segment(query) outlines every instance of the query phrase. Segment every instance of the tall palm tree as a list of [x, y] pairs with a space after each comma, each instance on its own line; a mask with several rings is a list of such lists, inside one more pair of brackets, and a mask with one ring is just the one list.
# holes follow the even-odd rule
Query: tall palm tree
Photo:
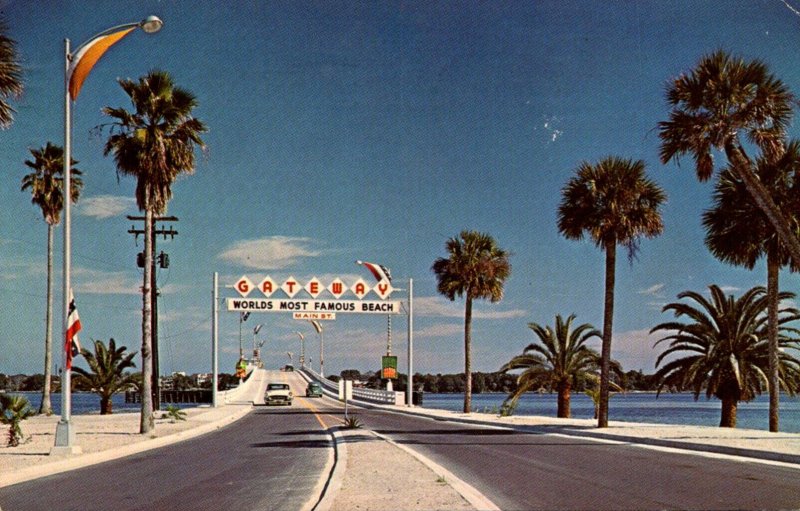
[[17, 98], [23, 93], [22, 73], [16, 48], [16, 42], [7, 35], [8, 30], [4, 19], [0, 18], [0, 129], [6, 129], [12, 124], [15, 111], [6, 100], [10, 98]]
[[[769, 361], [768, 382], [770, 402], [769, 409], [769, 430], [776, 433], [779, 429], [779, 411], [778, 300], [780, 268], [791, 263], [790, 255], [763, 211], [755, 204], [744, 183], [729, 166], [721, 172], [714, 193], [714, 206], [704, 212], [703, 221], [706, 231], [706, 244], [714, 255], [722, 261], [752, 269], [762, 256], [766, 256], [767, 274]], [[798, 192], [794, 177], [800, 169], [800, 143], [793, 141], [788, 144], [784, 153], [777, 161], [771, 162], [763, 157], [758, 159], [756, 167], [758, 178], [769, 191], [775, 203], [779, 206], [790, 223], [791, 231], [800, 233], [800, 204], [797, 199]]]
[[517, 379], [517, 387], [506, 401], [513, 406], [522, 395], [541, 382], [543, 374], [558, 394], [557, 418], [569, 418], [571, 414], [570, 406], [571, 390], [576, 381], [600, 366], [600, 355], [585, 344], [591, 339], [602, 335], [591, 324], [581, 324], [573, 329], [572, 324], [576, 317], [573, 313], [565, 321], [560, 314], [555, 316], [555, 328], [534, 323], [527, 324], [538, 338], [538, 343], [531, 343], [524, 349], [523, 353], [514, 357], [500, 368], [501, 373], [523, 369]]
[[493, 237], [485, 233], [464, 230], [456, 237], [450, 238], [446, 243], [448, 257], [436, 259], [431, 268], [437, 279], [437, 291], [452, 301], [457, 297], [466, 297], [464, 336], [465, 362], [465, 380], [464, 412], [468, 414], [471, 410], [472, 380], [471, 375], [471, 332], [473, 300], [478, 299], [488, 299], [493, 303], [500, 301], [503, 295], [503, 286], [511, 271], [508, 252], [500, 248]]
[[77, 367], [72, 368], [77, 375], [76, 383], [90, 389], [100, 396], [100, 411], [101, 415], [113, 413], [112, 395], [134, 384], [137, 378], [134, 374], [123, 372], [127, 369], [135, 367], [134, 359], [136, 352], [126, 353], [126, 346], [116, 347], [115, 339], [111, 338], [107, 347], [101, 340], [94, 340], [94, 354], [85, 349], [81, 349], [81, 354], [88, 364], [90, 371]]
[[[736, 300], [733, 295], [726, 296], [717, 285], [709, 285], [711, 300], [695, 292], [686, 290], [678, 295], [679, 299], [690, 298], [697, 306], [682, 302], [670, 303], [663, 307], [662, 312], [672, 311], [676, 318], [686, 317], [687, 322], [673, 321], [660, 324], [651, 329], [651, 333], [658, 331], [672, 332], [658, 341], [656, 345], [669, 340], [669, 347], [657, 357], [656, 368], [671, 355], [688, 351], [686, 356], [669, 360], [654, 375], [659, 382], [659, 391], [666, 387], [680, 390], [691, 389], [696, 400], [705, 388], [707, 398], [715, 397], [721, 401], [720, 427], [735, 427], [738, 402], [752, 400], [767, 383], [768, 358], [767, 319], [764, 314], [766, 307], [766, 289], [761, 286], [753, 287]], [[800, 361], [782, 349], [779, 353], [780, 385], [791, 394], [796, 393], [800, 384]], [[794, 308], [786, 307], [779, 311], [779, 347], [786, 349], [798, 349], [797, 339], [787, 337], [787, 333], [797, 333], [796, 329], [785, 327], [786, 323], [800, 319], [800, 311]], [[794, 293], [782, 292], [778, 296], [782, 300], [793, 298]]]
[[[47, 142], [46, 146], [40, 149], [29, 149], [33, 159], [23, 162], [33, 171], [22, 178], [22, 191], [30, 190], [32, 197], [32, 203], [40, 207], [47, 226], [47, 291], [44, 374], [43, 393], [39, 413], [49, 415], [53, 414], [50, 397], [51, 385], [52, 350], [52, 323], [53, 295], [52, 291], [53, 269], [53, 249], [54, 227], [59, 223], [64, 200], [63, 193], [63, 168], [64, 152], [62, 147]], [[79, 198], [83, 184], [80, 177], [81, 173], [78, 169], [72, 168], [71, 191], [71, 202], [76, 203]], [[72, 160], [73, 166], [78, 161]]]
[[143, 435], [154, 429], [152, 393], [152, 311], [151, 294], [152, 244], [151, 231], [154, 215], [164, 213], [172, 195], [171, 186], [179, 175], [193, 173], [195, 162], [195, 147], [205, 147], [199, 135], [207, 130], [205, 125], [191, 115], [197, 104], [195, 96], [187, 90], [175, 86], [170, 75], [162, 71], [152, 71], [137, 81], [123, 79], [118, 82], [131, 100], [133, 108], [130, 112], [122, 108], [104, 107], [103, 112], [113, 119], [110, 128], [111, 132], [105, 146], [105, 155], [113, 153], [118, 174], [137, 178], [136, 197], [138, 208], [145, 213], [143, 297], [142, 344], [142, 373], [145, 387], [142, 396], [140, 431]]
[[616, 247], [619, 243], [627, 247], [629, 262], [635, 258], [641, 237], [653, 238], [662, 232], [663, 225], [659, 208], [666, 200], [666, 193], [645, 175], [645, 162], [608, 156], [594, 165], [587, 162], [581, 163], [574, 177], [570, 179], [562, 190], [562, 198], [558, 212], [558, 230], [568, 239], [581, 240], [587, 234], [605, 253], [605, 286], [600, 395], [600, 407], [597, 426], [603, 428], [608, 426], [608, 401], [610, 376], [616, 258]]
[[687, 154], [694, 158], [697, 177], [700, 181], [707, 181], [714, 173], [713, 150], [724, 150], [730, 168], [742, 181], [755, 202], [768, 218], [797, 265], [800, 265], [800, 241], [787, 220], [773, 200], [768, 190], [757, 178], [755, 164], [742, 145], [743, 138], [754, 143], [768, 161], [773, 161], [783, 153], [785, 132], [793, 114], [792, 107], [795, 99], [783, 82], [770, 73], [766, 65], [759, 60], [747, 61], [720, 50], [703, 57], [694, 69], [671, 82], [667, 88], [666, 97], [672, 108], [668, 120], [658, 123], [660, 141], [660, 158], [663, 164]]

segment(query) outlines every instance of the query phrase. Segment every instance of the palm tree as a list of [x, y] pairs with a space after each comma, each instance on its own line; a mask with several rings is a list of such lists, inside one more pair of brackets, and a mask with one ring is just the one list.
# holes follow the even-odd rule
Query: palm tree
[[195, 96], [186, 90], [175, 86], [170, 75], [162, 71], [152, 71], [137, 81], [126, 79], [118, 81], [131, 101], [134, 110], [130, 112], [122, 108], [104, 107], [103, 112], [112, 118], [109, 137], [105, 146], [105, 155], [113, 152], [118, 174], [137, 178], [136, 197], [138, 208], [145, 213], [143, 297], [142, 344], [142, 371], [144, 383], [140, 429], [143, 435], [155, 428], [152, 397], [152, 314], [151, 291], [152, 245], [151, 229], [154, 215], [164, 213], [172, 195], [171, 186], [179, 175], [193, 173], [195, 161], [194, 151], [197, 146], [205, 147], [199, 134], [206, 131], [205, 124], [191, 116], [197, 104]]
[[[714, 193], [714, 207], [704, 212], [703, 221], [706, 231], [706, 244], [714, 255], [722, 261], [752, 269], [763, 254], [767, 257], [768, 328], [769, 348], [769, 430], [776, 433], [779, 429], [778, 308], [779, 276], [780, 268], [791, 263], [791, 257], [768, 218], [755, 203], [743, 182], [729, 166], [721, 172]], [[769, 191], [775, 203], [780, 206], [790, 224], [791, 230], [796, 233], [800, 232], [800, 214], [794, 177], [800, 169], [800, 143], [793, 141], [788, 144], [784, 153], [777, 161], [772, 163], [763, 157], [758, 159], [756, 169], [759, 180]]]
[[[659, 392], [665, 387], [680, 390], [691, 389], [696, 400], [704, 389], [709, 399], [713, 396], [721, 401], [720, 427], [735, 427], [738, 402], [752, 400], [767, 383], [767, 373], [769, 362], [766, 309], [766, 289], [761, 286], [753, 287], [736, 300], [733, 295], [726, 296], [717, 285], [709, 285], [711, 300], [693, 291], [685, 291], [677, 295], [679, 299], [692, 299], [698, 306], [682, 302], [668, 303], [661, 311], [673, 311], [676, 318], [686, 317], [688, 322], [673, 321], [660, 324], [651, 329], [651, 333], [658, 331], [673, 332], [656, 342], [656, 345], [669, 340], [669, 347], [657, 357], [656, 368], [670, 355], [688, 351], [688, 355], [668, 361], [653, 375], [659, 382]], [[797, 333], [796, 329], [785, 327], [785, 323], [800, 319], [800, 310], [786, 307], [780, 310], [779, 345], [782, 349], [779, 354], [780, 383], [784, 390], [793, 395], [800, 386], [800, 361], [784, 350], [799, 348], [797, 340], [787, 337], [787, 333]], [[782, 292], [778, 295], [781, 300], [793, 299], [794, 293]]]
[[116, 347], [115, 339], [111, 338], [107, 347], [101, 340], [94, 340], [94, 354], [85, 349], [81, 349], [81, 354], [88, 364], [90, 371], [77, 367], [72, 368], [77, 375], [76, 383], [90, 389], [100, 396], [100, 411], [101, 415], [113, 413], [112, 395], [132, 385], [136, 380], [136, 376], [130, 373], [123, 373], [126, 369], [135, 367], [134, 359], [136, 352], [126, 353], [126, 346]]
[[2, 18], [0, 18], [0, 129], [6, 129], [12, 124], [15, 111], [6, 101], [9, 98], [17, 98], [23, 93], [22, 74], [19, 59], [16, 49], [16, 42], [6, 35], [8, 30], [6, 24]]
[[[600, 377], [595, 373], [587, 373], [585, 376], [585, 384], [584, 394], [588, 396], [592, 401], [594, 406], [594, 419], [598, 419], [600, 406]], [[614, 395], [611, 391], [617, 392], [624, 391], [623, 387], [611, 380], [609, 383], [610, 388], [609, 399]], [[619, 375], [622, 375], [622, 366], [616, 361], [612, 361], [612, 371]]]
[[18, 446], [23, 437], [21, 426], [22, 421], [36, 414], [30, 407], [28, 401], [24, 396], [0, 394], [0, 422], [9, 426], [7, 446], [12, 447]]
[[473, 300], [478, 299], [488, 299], [494, 304], [502, 299], [504, 283], [511, 273], [511, 266], [508, 259], [509, 254], [498, 246], [494, 238], [485, 233], [463, 230], [458, 237], [451, 238], [446, 242], [447, 258], [437, 258], [431, 267], [437, 278], [437, 291], [454, 302], [457, 295], [466, 297], [464, 336], [465, 358], [465, 392], [463, 409], [465, 413], [471, 412], [471, 395], [472, 391], [471, 370], [471, 333]]
[[645, 163], [640, 160], [636, 161], [614, 157], [608, 157], [593, 165], [584, 161], [577, 169], [576, 176], [570, 179], [562, 190], [562, 198], [558, 212], [558, 230], [568, 239], [581, 240], [586, 233], [606, 254], [604, 312], [601, 358], [600, 412], [598, 418], [598, 427], [608, 427], [608, 402], [611, 362], [616, 255], [616, 244], [625, 245], [628, 251], [628, 259], [632, 262], [636, 255], [641, 237], [653, 238], [662, 232], [663, 225], [659, 208], [666, 200], [666, 193], [645, 175]]
[[572, 324], [576, 317], [573, 313], [565, 321], [560, 314], [555, 316], [555, 328], [534, 323], [527, 324], [538, 338], [538, 343], [529, 344], [521, 354], [514, 357], [500, 368], [500, 373], [523, 369], [517, 379], [517, 387], [509, 396], [506, 402], [513, 406], [523, 394], [541, 382], [543, 374], [558, 394], [557, 418], [567, 418], [571, 417], [570, 406], [571, 390], [576, 381], [596, 369], [600, 364], [600, 355], [585, 344], [594, 337], [600, 337], [600, 332], [589, 324], [582, 324], [572, 330]]
[[[60, 216], [63, 209], [63, 168], [64, 152], [62, 147], [47, 142], [46, 146], [40, 149], [29, 149], [33, 159], [23, 162], [34, 171], [22, 178], [22, 191], [31, 190], [32, 203], [40, 207], [47, 226], [47, 291], [44, 374], [43, 394], [39, 412], [48, 415], [53, 413], [50, 399], [52, 355], [52, 323], [53, 295], [52, 291], [53, 269], [53, 248], [54, 228], [60, 221]], [[81, 172], [73, 167], [71, 183], [71, 203], [77, 203], [83, 184], [80, 178]], [[73, 165], [78, 161], [72, 160]]]
[[766, 188], [757, 178], [755, 165], [742, 144], [742, 137], [754, 143], [768, 161], [773, 161], [783, 153], [785, 132], [793, 114], [792, 107], [795, 99], [783, 82], [771, 74], [763, 62], [755, 60], [749, 62], [720, 50], [703, 57], [694, 69], [671, 82], [666, 90], [667, 101], [672, 107], [668, 121], [659, 122], [660, 158], [663, 164], [688, 153], [694, 158], [697, 176], [700, 181], [707, 181], [714, 172], [713, 150], [724, 150], [730, 169], [741, 180], [755, 202], [768, 218], [797, 265], [800, 265], [800, 242]]

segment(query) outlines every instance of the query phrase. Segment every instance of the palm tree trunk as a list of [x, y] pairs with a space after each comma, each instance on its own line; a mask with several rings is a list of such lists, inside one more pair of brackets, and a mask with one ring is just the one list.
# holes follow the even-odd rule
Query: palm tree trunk
[[155, 428], [152, 397], [152, 376], [153, 372], [152, 363], [152, 311], [151, 288], [152, 256], [151, 250], [152, 242], [152, 232], [153, 212], [149, 205], [150, 200], [146, 198], [144, 237], [144, 269], [142, 293], [143, 297], [142, 328], [142, 382], [140, 428], [140, 434], [148, 434]]
[[767, 255], [768, 281], [767, 287], [768, 305], [768, 355], [769, 359], [768, 368], [769, 412], [769, 432], [779, 432], [779, 375], [778, 316], [778, 309], [779, 279], [780, 263], [777, 252], [777, 246], [770, 248]]
[[567, 380], [558, 382], [558, 399], [557, 418], [571, 418], [571, 383]]
[[790, 228], [790, 224], [775, 203], [767, 190], [754, 172], [752, 163], [736, 139], [725, 144], [725, 152], [733, 170], [742, 180], [757, 206], [760, 208], [776, 231], [785, 248], [790, 252], [792, 258], [796, 265], [800, 265], [800, 241]]
[[101, 415], [105, 415], [112, 414], [113, 407], [113, 403], [110, 396], [101, 395], [100, 412]]
[[465, 347], [465, 387], [464, 404], [463, 409], [464, 413], [471, 413], [471, 407], [472, 384], [471, 375], [471, 332], [472, 310], [472, 300], [468, 290], [466, 299], [465, 314], [464, 347]]
[[52, 345], [52, 322], [53, 300], [52, 286], [53, 274], [53, 246], [54, 232], [53, 225], [48, 222], [47, 243], [47, 283], [46, 298], [47, 302], [46, 311], [46, 322], [44, 372], [44, 382], [42, 394], [42, 398], [39, 410], [39, 414], [53, 415], [50, 395], [51, 391]]
[[601, 360], [600, 394], [598, 420], [598, 428], [608, 428], [608, 412], [611, 348], [613, 325], [614, 292], [615, 280], [616, 250], [616, 242], [607, 242], [606, 249], [605, 287], [604, 308], [604, 318], [602, 339]]
[[722, 399], [721, 414], [720, 427], [736, 428], [737, 412], [738, 400], [732, 397], [723, 397]]

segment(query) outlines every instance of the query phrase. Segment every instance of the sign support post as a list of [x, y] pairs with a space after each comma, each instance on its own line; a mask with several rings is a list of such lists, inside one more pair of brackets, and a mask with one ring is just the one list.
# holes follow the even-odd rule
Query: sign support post
[[414, 406], [413, 401], [413, 279], [409, 278], [408, 291], [408, 320], [407, 335], [408, 339], [407, 346], [408, 367], [407, 384], [407, 390], [406, 405], [410, 407]]
[[213, 278], [212, 303], [212, 407], [215, 408], [218, 406], [218, 357], [218, 317], [219, 313], [218, 290], [218, 273], [214, 271]]

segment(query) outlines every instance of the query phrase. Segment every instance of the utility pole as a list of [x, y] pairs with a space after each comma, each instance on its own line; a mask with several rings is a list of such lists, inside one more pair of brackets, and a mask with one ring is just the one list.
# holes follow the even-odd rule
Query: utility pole
[[[158, 321], [157, 302], [158, 292], [156, 284], [156, 264], [165, 269], [169, 267], [169, 255], [163, 252], [156, 257], [156, 235], [162, 235], [165, 241], [168, 235], [172, 240], [179, 233], [171, 226], [167, 230], [162, 223], [160, 230], [156, 226], [157, 222], [177, 222], [178, 218], [174, 216], [165, 216], [163, 217], [154, 217], [151, 229], [152, 249], [151, 284], [152, 317], [152, 356], [153, 368], [152, 379], [153, 407], [154, 411], [160, 409], [160, 381], [158, 339]], [[127, 232], [134, 235], [137, 240], [139, 235], [145, 234], [144, 227], [140, 230], [132, 226]], [[144, 255], [141, 251], [137, 256], [137, 266], [144, 267]], [[145, 217], [128, 215], [128, 220], [145, 222]]]

